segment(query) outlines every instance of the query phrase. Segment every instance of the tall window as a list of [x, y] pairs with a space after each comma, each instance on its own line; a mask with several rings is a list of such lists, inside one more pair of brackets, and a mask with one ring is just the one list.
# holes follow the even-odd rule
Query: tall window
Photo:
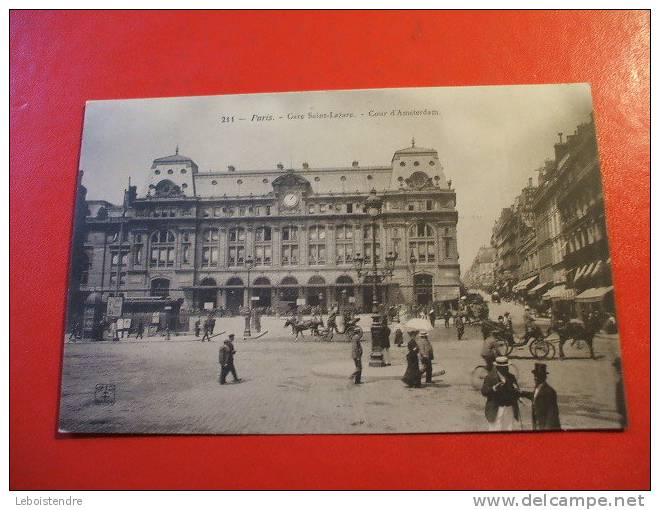
[[372, 244], [373, 240], [372, 229], [375, 234], [375, 245], [376, 261], [380, 261], [381, 257], [380, 232], [380, 228], [379, 225], [372, 225], [370, 224], [363, 227], [363, 254], [365, 263], [371, 262], [372, 252], [373, 254], [373, 248]]
[[182, 248], [181, 257], [181, 264], [189, 264], [191, 261], [191, 240], [189, 232], [183, 232], [181, 238], [181, 250]]
[[397, 254], [401, 254], [401, 230], [397, 227], [393, 227], [391, 231], [391, 251]]
[[271, 227], [260, 227], [255, 230], [255, 261], [256, 265], [272, 265], [272, 244]]
[[244, 265], [245, 257], [245, 241], [246, 237], [245, 230], [246, 229], [239, 227], [229, 229], [228, 246], [229, 256], [228, 260], [229, 262], [229, 266], [237, 266]]
[[313, 226], [309, 228], [308, 237], [308, 252], [309, 258], [308, 260], [310, 265], [320, 265], [326, 263], [326, 231], [324, 226]]
[[160, 230], [153, 233], [150, 240], [151, 242], [150, 263], [151, 267], [171, 267], [174, 265], [175, 255], [175, 235], [170, 231], [164, 230]]
[[297, 265], [299, 258], [298, 231], [298, 227], [284, 227], [282, 230], [282, 237], [281, 241], [282, 245], [282, 265]]
[[202, 254], [202, 267], [217, 267], [218, 263], [219, 245], [218, 247], [219, 237], [218, 229], [207, 229], [203, 231]]
[[335, 230], [335, 234], [336, 264], [348, 264], [352, 263], [354, 255], [354, 230], [352, 225], [338, 225]]
[[435, 242], [432, 228], [426, 222], [418, 222], [411, 227], [410, 232], [410, 236], [409, 247], [412, 253], [414, 253], [419, 263], [432, 263], [436, 261], [435, 248]]
[[111, 263], [110, 284], [116, 287], [118, 279], [121, 286], [126, 283], [126, 273], [128, 266], [128, 260], [129, 256], [128, 247], [124, 251], [124, 249], [111, 252]]
[[454, 257], [453, 241], [450, 232], [449, 228], [444, 227], [444, 232], [443, 243], [444, 253], [444, 257], [448, 259]]
[[133, 245], [133, 265], [141, 265], [143, 258], [143, 235], [140, 233], [135, 233], [133, 240], [134, 240]]

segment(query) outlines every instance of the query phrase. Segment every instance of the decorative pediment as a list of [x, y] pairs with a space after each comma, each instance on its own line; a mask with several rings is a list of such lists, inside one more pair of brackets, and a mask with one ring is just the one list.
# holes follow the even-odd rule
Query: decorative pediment
[[181, 197], [185, 196], [183, 192], [180, 187], [169, 180], [162, 180], [154, 187], [153, 191], [155, 197], [160, 198], [172, 198]]
[[272, 186], [276, 192], [281, 190], [294, 189], [310, 192], [311, 190], [311, 185], [309, 181], [302, 176], [290, 170], [274, 179], [272, 182]]
[[413, 173], [409, 178], [405, 179], [405, 183], [409, 188], [419, 190], [434, 188], [433, 180], [424, 172], [419, 171]]

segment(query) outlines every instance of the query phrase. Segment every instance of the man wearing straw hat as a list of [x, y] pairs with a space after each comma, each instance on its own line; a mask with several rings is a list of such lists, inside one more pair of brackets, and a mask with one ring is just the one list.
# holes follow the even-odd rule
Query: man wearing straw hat
[[534, 430], [561, 430], [556, 392], [547, 382], [547, 366], [543, 363], [535, 363], [535, 367], [532, 371], [535, 383], [535, 391], [521, 391], [521, 396], [532, 400], [532, 421]]
[[509, 359], [505, 356], [500, 356], [495, 359], [494, 367], [484, 379], [481, 392], [486, 398], [485, 412], [489, 431], [512, 431], [520, 426], [520, 414], [518, 404], [518, 400], [521, 395], [515, 376], [509, 372]]
[[426, 378], [425, 381], [428, 384], [432, 383], [432, 361], [434, 358], [433, 349], [428, 337], [428, 331], [421, 331], [417, 340], [417, 344], [421, 361]]

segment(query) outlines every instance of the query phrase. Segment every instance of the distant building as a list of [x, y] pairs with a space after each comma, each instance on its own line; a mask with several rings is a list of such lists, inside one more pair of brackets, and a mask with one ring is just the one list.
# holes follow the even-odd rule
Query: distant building
[[463, 277], [464, 282], [470, 287], [486, 290], [490, 290], [494, 283], [494, 276], [496, 252], [494, 248], [485, 246], [480, 248], [470, 267]]

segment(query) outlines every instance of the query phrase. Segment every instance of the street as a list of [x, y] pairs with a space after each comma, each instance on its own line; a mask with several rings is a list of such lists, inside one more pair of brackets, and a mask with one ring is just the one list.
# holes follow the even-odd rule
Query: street
[[[419, 389], [409, 389], [399, 380], [405, 370], [406, 347], [391, 346], [392, 367], [378, 368], [368, 367], [370, 342], [368, 333], [363, 342], [364, 385], [355, 386], [349, 378], [353, 368], [349, 343], [341, 341], [322, 343], [309, 338], [297, 342], [283, 329], [271, 332], [259, 339], [243, 340], [236, 329], [236, 367], [242, 383], [219, 385], [218, 350], [226, 336], [222, 335], [213, 342], [201, 343], [192, 336], [172, 337], [172, 341], [123, 339], [119, 342], [65, 343], [60, 427], [62, 431], [97, 433], [224, 433], [228, 434], [335, 433], [393, 433], [485, 431], [484, 397], [470, 385], [470, 371], [480, 362], [481, 334], [477, 327], [467, 327], [464, 339], [458, 342], [454, 327], [446, 329], [441, 319], [430, 336], [435, 353], [434, 372], [447, 371], [443, 376], [434, 376], [434, 383]], [[618, 337], [598, 336], [595, 340], [596, 360], [587, 359], [588, 353], [567, 347], [567, 360], [548, 360], [549, 382], [558, 392], [561, 423], [564, 429], [603, 429], [620, 427], [615, 405], [615, 373], [611, 362], [618, 353]], [[526, 348], [512, 352], [511, 358], [519, 373], [519, 383], [523, 389], [533, 389], [532, 369], [534, 362]], [[517, 333], [522, 331], [520, 306], [509, 303], [491, 306], [491, 318], [510, 309]], [[94, 402], [96, 384], [114, 384], [114, 402]], [[521, 406], [523, 429], [531, 430], [531, 405], [527, 399]], [[220, 318], [215, 331], [224, 331], [238, 323], [223, 324]], [[362, 326], [368, 326], [366, 315]]]

